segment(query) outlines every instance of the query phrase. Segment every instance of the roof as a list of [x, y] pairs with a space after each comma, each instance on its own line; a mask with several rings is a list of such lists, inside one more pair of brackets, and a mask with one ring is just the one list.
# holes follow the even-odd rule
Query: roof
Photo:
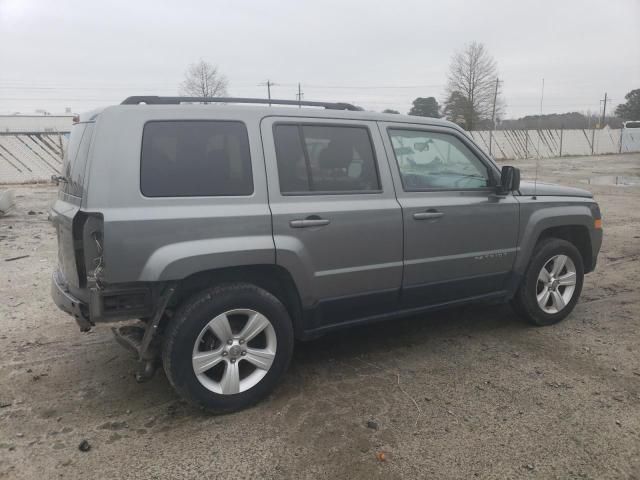
[[[201, 115], [204, 110], [215, 109], [216, 113], [233, 113], [237, 115], [239, 111], [258, 117], [273, 116], [304, 117], [405, 123], [441, 126], [462, 130], [459, 126], [446, 120], [428, 117], [383, 113], [362, 110], [352, 105], [343, 103], [313, 102], [303, 101], [299, 107], [297, 102], [292, 100], [262, 99], [236, 99], [232, 98], [224, 99], [200, 99], [209, 100], [216, 103], [179, 103], [179, 101], [191, 101], [199, 99], [176, 97], [131, 97], [121, 104], [106, 109], [129, 110], [141, 111], [147, 110], [169, 116], [178, 112], [183, 116], [191, 112], [197, 112]], [[93, 118], [104, 109], [91, 111], [81, 116], [81, 121], [87, 121]], [[151, 98], [153, 103], [136, 103], [144, 98]], [[288, 106], [273, 105], [283, 104]], [[166, 102], [160, 100], [164, 98]]]

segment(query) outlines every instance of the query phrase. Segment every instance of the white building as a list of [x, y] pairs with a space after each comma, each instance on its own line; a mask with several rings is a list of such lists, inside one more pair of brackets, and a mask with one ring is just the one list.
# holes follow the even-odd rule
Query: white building
[[0, 132], [48, 132], [52, 133], [65, 132], [70, 132], [73, 121], [73, 115], [69, 114], [63, 115], [25, 115], [17, 114], [15, 115], [0, 115]]

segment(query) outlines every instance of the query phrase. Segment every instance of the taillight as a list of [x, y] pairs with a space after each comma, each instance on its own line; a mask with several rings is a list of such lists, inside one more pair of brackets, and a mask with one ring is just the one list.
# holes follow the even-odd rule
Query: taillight
[[92, 213], [84, 213], [85, 220], [82, 226], [82, 253], [84, 272], [86, 283], [90, 286], [96, 286], [100, 289], [103, 285], [104, 264], [103, 249], [103, 228], [104, 224], [102, 214]]

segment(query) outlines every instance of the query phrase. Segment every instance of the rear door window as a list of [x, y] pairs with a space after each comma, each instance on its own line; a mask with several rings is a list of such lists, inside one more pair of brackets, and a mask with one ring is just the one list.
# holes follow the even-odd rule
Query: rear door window
[[244, 196], [253, 194], [253, 183], [248, 135], [244, 124], [236, 121], [152, 121], [145, 124], [143, 135], [141, 161], [141, 192], [148, 197], [211, 196]]
[[314, 192], [319, 193], [344, 193], [377, 192], [381, 190], [377, 166], [369, 130], [365, 127], [351, 126], [278, 124], [273, 127], [281, 193], [290, 195]]

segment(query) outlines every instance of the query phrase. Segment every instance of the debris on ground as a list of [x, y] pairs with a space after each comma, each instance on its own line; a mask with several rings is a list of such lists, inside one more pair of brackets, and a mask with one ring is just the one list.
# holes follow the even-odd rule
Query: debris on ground
[[98, 427], [99, 429], [108, 430], [120, 430], [129, 428], [128, 422], [124, 421], [113, 421], [111, 422], [107, 422], [103, 424]]
[[86, 439], [81, 441], [78, 447], [79, 450], [83, 452], [88, 452], [92, 448], [90, 443], [89, 443]]
[[4, 216], [11, 210], [15, 207], [15, 196], [13, 190], [7, 190], [0, 192], [0, 216]]
[[375, 430], [378, 430], [379, 426], [377, 422], [372, 420], [368, 420], [366, 424], [367, 428]]
[[12, 257], [5, 259], [5, 262], [9, 262], [26, 258], [30, 257], [30, 255], [22, 255], [20, 256]]

